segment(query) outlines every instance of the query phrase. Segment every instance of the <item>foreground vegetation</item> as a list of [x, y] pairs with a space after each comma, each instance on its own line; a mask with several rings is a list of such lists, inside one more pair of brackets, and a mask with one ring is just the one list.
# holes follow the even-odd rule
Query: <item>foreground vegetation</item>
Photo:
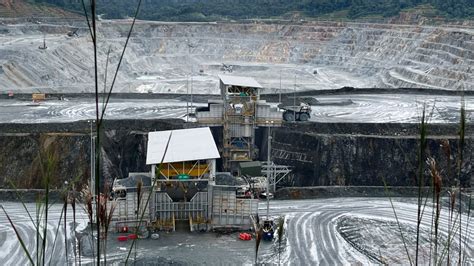
[[[143, 8], [138, 19], [170, 21], [208, 21], [236, 19], [270, 18], [291, 16], [296, 13], [306, 17], [325, 17], [329, 14], [336, 13], [339, 19], [352, 19], [364, 17], [389, 17], [398, 15], [402, 10], [416, 7], [422, 5], [427, 5], [433, 9], [433, 16], [440, 16], [465, 19], [474, 17], [474, 1], [470, 0], [330, 0], [302, 0], [298, 1], [288, 0], [226, 0], [171, 0], [153, 1], [143, 1]], [[105, 18], [121, 18], [132, 16], [134, 12], [134, 5], [138, 0], [99, 0], [97, 6], [97, 14], [103, 14]], [[56, 5], [71, 10], [82, 11], [81, 1], [63, 0], [27, 0], [33, 3], [46, 3]]]

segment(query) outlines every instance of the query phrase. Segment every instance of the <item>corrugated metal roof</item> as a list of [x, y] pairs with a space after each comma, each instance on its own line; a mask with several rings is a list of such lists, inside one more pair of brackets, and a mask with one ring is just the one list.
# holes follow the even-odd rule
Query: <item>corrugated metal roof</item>
[[220, 156], [209, 127], [199, 128], [151, 132], [148, 135], [148, 143], [146, 163], [147, 165], [154, 164], [159, 164], [162, 160], [168, 140], [171, 136], [163, 163], [167, 163], [198, 160], [215, 159], [220, 157]]
[[219, 75], [219, 79], [226, 85], [231, 85], [245, 87], [259, 88], [263, 88], [254, 78], [248, 77], [235, 76], [223, 75]]

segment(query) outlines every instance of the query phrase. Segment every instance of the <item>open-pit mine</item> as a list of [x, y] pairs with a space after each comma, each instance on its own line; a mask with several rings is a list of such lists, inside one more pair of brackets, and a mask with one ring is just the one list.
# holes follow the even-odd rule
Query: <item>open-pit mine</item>
[[[469, 23], [433, 26], [425, 25], [319, 21], [315, 22], [182, 23], [137, 21], [121, 65], [110, 102], [107, 107], [101, 140], [100, 174], [108, 183], [140, 173], [152, 180], [162, 174], [160, 194], [153, 199], [150, 223], [165, 227], [165, 212], [172, 213], [172, 233], [160, 233], [159, 239], [140, 239], [133, 259], [142, 264], [251, 264], [255, 262], [254, 242], [242, 242], [226, 222], [234, 210], [223, 205], [222, 200], [236, 199], [250, 208], [234, 211], [232, 229], [249, 230], [250, 216], [256, 213], [267, 218], [285, 217], [282, 249], [276, 239], [261, 245], [258, 262], [304, 265], [353, 264], [409, 264], [413, 258], [417, 224], [421, 226], [420, 263], [428, 264], [435, 207], [430, 198], [421, 221], [417, 218], [416, 180], [419, 164], [420, 123], [424, 112], [427, 120], [426, 154], [438, 162], [440, 169], [457, 169], [456, 179], [443, 170], [443, 187], [458, 186], [467, 190], [473, 186], [474, 54], [474, 25]], [[40, 162], [45, 151], [55, 154], [54, 180], [50, 180], [52, 188], [59, 189], [72, 180], [91, 185], [95, 138], [94, 58], [91, 37], [86, 22], [78, 19], [2, 19], [0, 23], [0, 188], [42, 189]], [[94, 263], [93, 234], [89, 232], [87, 212], [78, 210], [76, 222], [69, 216], [59, 228], [58, 223], [63, 214], [62, 205], [55, 201], [51, 208], [48, 242], [57, 234], [62, 240], [45, 251], [53, 264]], [[99, 89], [102, 96], [106, 93], [113, 79], [131, 22], [127, 20], [100, 20], [98, 24]], [[446, 211], [451, 205], [448, 192], [443, 191], [440, 242], [452, 244], [454, 256], [440, 257], [439, 263], [458, 262], [458, 250], [463, 250], [462, 265], [474, 264], [474, 236], [470, 227], [472, 216], [468, 205], [456, 219]], [[219, 171], [239, 175], [244, 167], [239, 161], [261, 161], [261, 176], [273, 171], [274, 198], [269, 202], [239, 196], [240, 188], [228, 195], [230, 184], [216, 184]], [[210, 145], [221, 155], [191, 158], [198, 167], [186, 165], [178, 148], [174, 159], [162, 160], [168, 167], [165, 173], [155, 167], [161, 160], [149, 161], [158, 144], [152, 141], [150, 132], [168, 132], [171, 146], [197, 146], [190, 131], [209, 126]], [[0, 212], [0, 265], [22, 265], [28, 262], [5, 213]], [[27, 240], [36, 228], [13, 193], [1, 190], [0, 202]], [[108, 240], [109, 262], [122, 263], [131, 246], [116, 237], [114, 231]], [[289, 106], [310, 106], [304, 115], [285, 117]], [[180, 182], [188, 182], [193, 194], [192, 200], [178, 193]], [[463, 238], [452, 238], [452, 227], [457, 222], [465, 233]], [[127, 221], [127, 214], [117, 214], [116, 228]], [[283, 167], [292, 173], [279, 181], [276, 176]], [[392, 201], [381, 187], [393, 187], [389, 194], [400, 197]], [[37, 250], [31, 238], [25, 245], [34, 254]], [[191, 231], [209, 231], [218, 227], [220, 234], [188, 231], [188, 222]], [[34, 195], [26, 191], [23, 196], [32, 202]], [[466, 134], [460, 146], [460, 125]], [[29, 203], [25, 207], [35, 214], [35, 205]], [[177, 137], [185, 136], [174, 144], [171, 136]], [[207, 188], [199, 187], [205, 179]], [[243, 215], [237, 222], [235, 213]]]

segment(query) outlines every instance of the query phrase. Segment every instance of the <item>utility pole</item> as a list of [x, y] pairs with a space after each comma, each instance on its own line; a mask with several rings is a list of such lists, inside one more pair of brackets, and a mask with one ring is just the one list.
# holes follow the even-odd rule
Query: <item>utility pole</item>
[[[296, 74], [295, 72], [294, 83], [294, 90], [293, 105], [295, 109], [296, 107]], [[296, 112], [293, 116], [293, 120], [295, 123], [296, 119]]]
[[281, 103], [281, 97], [282, 83], [282, 72], [280, 69], [280, 81], [279, 96], [279, 103]]
[[189, 79], [190, 78], [186, 77], [186, 97], [187, 95], [186, 100], [186, 122], [189, 122], [189, 102], [188, 98], [189, 94]]
[[191, 110], [193, 110], [193, 66], [191, 63]]
[[270, 185], [270, 181], [272, 176], [271, 165], [271, 143], [272, 139], [271, 132], [271, 125], [272, 127], [271, 123], [268, 128], [268, 138], [267, 149], [268, 147], [267, 156], [267, 191], [266, 195], [267, 203], [267, 212], [266, 217], [267, 215], [267, 220], [269, 220], [269, 201], [270, 195], [269, 197]]
[[[191, 88], [191, 92], [190, 90], [191, 96], [190, 94], [191, 102], [191, 111], [193, 108], [193, 66], [190, 55], [191, 49], [191, 48], [196, 47], [192, 45], [189, 40], [187, 40], [188, 50], [188, 58], [190, 65], [190, 70]], [[189, 116], [189, 111], [188, 114]]]

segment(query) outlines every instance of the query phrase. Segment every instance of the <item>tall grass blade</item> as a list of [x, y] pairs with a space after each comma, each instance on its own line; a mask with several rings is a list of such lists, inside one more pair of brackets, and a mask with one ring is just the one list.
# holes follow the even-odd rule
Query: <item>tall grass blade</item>
[[462, 176], [461, 178], [462, 171], [462, 167], [464, 160], [465, 135], [466, 125], [466, 117], [465, 104], [464, 95], [462, 95], [461, 102], [460, 128], [459, 133], [459, 145], [458, 168], [458, 173], [459, 195], [459, 209], [458, 209], [460, 217], [459, 226], [460, 226], [459, 233], [459, 241], [458, 264], [461, 265], [462, 253], [462, 195], [461, 191], [462, 185]]
[[440, 199], [441, 195], [442, 182], [442, 178], [437, 168], [436, 162], [434, 158], [428, 158], [427, 161], [432, 179], [433, 187], [433, 194], [436, 211], [435, 210], [434, 225], [434, 255], [433, 253], [434, 259], [433, 257], [435, 266], [437, 262], [438, 248], [439, 231], [438, 233], [439, 226], [439, 222], [441, 209]]
[[258, 228], [260, 229], [256, 232], [256, 236], [255, 253], [255, 264], [258, 265], [258, 253], [262, 238], [263, 234], [263, 228], [261, 227]]
[[[94, 60], [94, 80], [95, 96], [96, 118], [96, 130], [97, 134], [96, 139], [95, 164], [95, 193], [98, 198], [100, 195], [100, 154], [101, 152], [100, 141], [101, 132], [100, 127], [101, 123], [99, 121], [99, 95], [98, 72], [97, 45], [96, 7], [96, 0], [90, 0], [90, 5], [92, 24], [92, 28], [91, 32], [93, 44]], [[99, 212], [100, 208], [98, 199], [96, 199], [96, 207], [97, 239], [96, 247], [97, 249], [97, 260], [96, 262], [98, 266], [100, 265], [101, 256], [100, 241], [100, 229], [99, 222], [100, 216]]]
[[[137, 207], [136, 220], [139, 220], [139, 214], [143, 191], [143, 183], [141, 179], [137, 181]], [[137, 242], [135, 245], [135, 262], [136, 260], [138, 244]], [[138, 235], [138, 225], [137, 228], [135, 230], [135, 234]]]
[[283, 239], [284, 229], [285, 219], [284, 217], [280, 217], [280, 218], [278, 221], [277, 227], [278, 233], [277, 238], [278, 236], [278, 264], [280, 264], [281, 260], [281, 244]]
[[35, 223], [33, 217], [32, 217], [30, 212], [25, 203], [23, 196], [19, 193], [17, 188], [15, 184], [10, 180], [8, 181], [10, 185], [14, 190], [18, 200], [19, 200], [22, 205], [23, 208], [27, 214], [30, 221], [33, 224], [35, 231], [39, 229], [38, 228]]
[[44, 216], [44, 221], [43, 236], [42, 234], [43, 239], [42, 244], [42, 255], [41, 259], [43, 265], [44, 264], [46, 257], [46, 249], [47, 245], [46, 241], [47, 241], [48, 224], [49, 208], [48, 210], [49, 200], [49, 196], [51, 177], [55, 163], [54, 159], [54, 155], [50, 154], [48, 154], [47, 161], [45, 183], [46, 192], [45, 190], [44, 208], [45, 218]]
[[66, 264], [68, 264], [68, 253], [67, 236], [67, 209], [68, 199], [67, 192], [63, 197], [63, 201], [64, 201], [63, 205], [64, 213], [64, 238], [65, 252], [65, 256]]
[[413, 265], [413, 263], [410, 255], [408, 249], [407, 245], [399, 219], [390, 194], [388, 191], [388, 187], [385, 178], [382, 178], [382, 180], [384, 184], [384, 189], [386, 196], [388, 196], [391, 206], [392, 209], [394, 214], [398, 229], [399, 230], [403, 245], [410, 264], [411, 265]]
[[139, 0], [138, 3], [137, 7], [134, 14], [132, 24], [129, 31], [123, 48], [122, 53], [119, 59], [115, 73], [111, 84], [110, 89], [107, 95], [104, 107], [103, 106], [101, 117], [99, 121], [102, 122], [105, 112], [106, 109], [110, 99], [116, 80], [123, 59], [133, 30], [134, 28], [135, 23], [139, 13], [142, 1], [143, 0]]
[[40, 227], [40, 217], [41, 207], [40, 198], [38, 197], [36, 201], [36, 222], [38, 230], [36, 232], [36, 265], [40, 265], [39, 255], [40, 253], [40, 238], [41, 234], [40, 233], [41, 231], [39, 227]]
[[417, 180], [418, 190], [418, 208], [416, 234], [415, 261], [415, 265], [418, 265], [419, 243], [420, 241], [420, 229], [422, 218], [422, 189], [424, 185], [424, 165], [425, 151], [427, 143], [427, 137], [426, 114], [426, 105], [424, 105], [423, 108], [420, 127], [420, 142], [418, 154], [418, 176]]
[[449, 249], [453, 242], [459, 230], [459, 223], [458, 225], [459, 217], [459, 213], [456, 213], [456, 216], [454, 222], [453, 220], [453, 225], [452, 230], [450, 234], [448, 234], [448, 238], [444, 246], [444, 248], [439, 259], [438, 260], [438, 265], [442, 265], [442, 261], [443, 262], [445, 257], [448, 256], [448, 261], [447, 259], [448, 264], [451, 264], [449, 257]]
[[7, 212], [4, 208], [3, 205], [0, 205], [0, 206], [5, 214], [16, 235], [19, 242], [28, 259], [33, 266], [34, 264], [33, 260], [24, 242], [17, 229]]
[[[466, 215], [467, 217], [465, 232], [464, 237], [464, 242], [465, 250], [467, 249], [468, 245], [469, 242], [473, 240], [469, 238], [470, 234], [471, 233], [469, 228], [470, 222], [471, 211], [472, 205], [472, 196], [470, 193], [469, 197], [468, 210]], [[466, 251], [463, 256], [462, 264], [464, 265], [466, 264], [467, 256]]]
[[72, 193], [71, 198], [71, 204], [73, 215], [73, 239], [74, 255], [75, 264], [77, 260], [77, 252], [76, 247], [77, 249], [77, 244], [75, 235], [76, 233], [76, 198], [75, 193]]
[[[145, 213], [147, 211], [148, 205], [155, 188], [157, 182], [157, 178], [155, 177], [154, 176], [154, 181], [151, 186], [150, 191], [149, 193], [142, 212], [136, 228], [135, 230], [138, 231], [138, 227], [144, 219]], [[172, 132], [171, 132], [168, 138], [162, 158], [158, 168], [158, 173], [161, 173], [162, 166], [169, 147], [169, 144], [172, 137]], [[137, 239], [138, 238], [134, 238], [132, 242], [132, 244], [129, 250], [126, 258], [125, 263], [127, 265], [132, 251], [136, 243]], [[154, 167], [153, 164], [152, 167]]]
[[[109, 59], [111, 51], [111, 47], [109, 45], [108, 51], [107, 49], [106, 61], [104, 77], [104, 84], [103, 91], [104, 95], [105, 95], [107, 88], [107, 81], [108, 73]], [[104, 96], [102, 103], [102, 109], [104, 113], [105, 111], [105, 98]]]
[[86, 7], [84, 0], [81, 0], [82, 6], [86, 19], [90, 35], [91, 35], [91, 39], [94, 41], [95, 37], [93, 34], [92, 27], [91, 29], [91, 24], [88, 13]]
[[[61, 227], [61, 223], [64, 212], [64, 205], [60, 215], [56, 229], [55, 236], [53, 242], [53, 244], [51, 254], [48, 265], [51, 265], [52, 259], [53, 259], [56, 246], [57, 239], [59, 234], [59, 230]], [[66, 234], [66, 232], [63, 233]]]

